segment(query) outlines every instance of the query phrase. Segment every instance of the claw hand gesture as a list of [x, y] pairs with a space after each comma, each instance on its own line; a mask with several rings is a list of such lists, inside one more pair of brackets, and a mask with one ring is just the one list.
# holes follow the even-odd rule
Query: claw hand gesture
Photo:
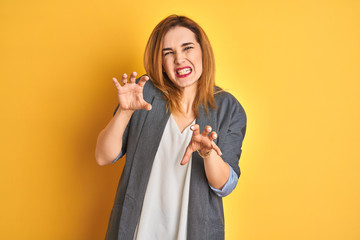
[[151, 110], [152, 106], [143, 99], [143, 90], [145, 83], [149, 80], [149, 76], [142, 76], [138, 83], [135, 82], [137, 74], [136, 72], [132, 72], [130, 76], [130, 80], [128, 83], [127, 75], [125, 74], [122, 75], [122, 80], [120, 81], [124, 84], [122, 86], [114, 76], [113, 82], [117, 90], [118, 97], [119, 103], [119, 110], [135, 110], [142, 109]]
[[206, 126], [203, 132], [201, 134], [200, 132], [200, 128], [198, 124], [196, 124], [190, 127], [193, 132], [193, 134], [189, 144], [186, 149], [185, 153], [181, 162], [181, 166], [182, 165], [186, 164], [189, 160], [193, 152], [198, 150], [200, 151], [202, 155], [208, 155], [213, 148], [220, 157], [222, 154], [219, 148], [214, 142], [214, 141], [217, 137], [217, 135], [215, 131], [211, 132], [211, 129], [212, 130], [210, 126]]

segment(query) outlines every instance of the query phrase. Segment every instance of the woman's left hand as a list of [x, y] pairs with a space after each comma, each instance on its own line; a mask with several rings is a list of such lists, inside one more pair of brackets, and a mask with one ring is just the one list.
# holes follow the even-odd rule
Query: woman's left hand
[[189, 160], [193, 152], [199, 150], [202, 154], [203, 155], [207, 155], [213, 148], [220, 157], [222, 154], [219, 148], [214, 142], [214, 141], [217, 137], [217, 135], [215, 131], [211, 132], [212, 129], [211, 126], [206, 126], [203, 132], [201, 134], [200, 132], [200, 128], [198, 124], [193, 125], [189, 128], [193, 131], [193, 134], [190, 142], [186, 149], [185, 153], [181, 162], [181, 166], [182, 165], [186, 164]]

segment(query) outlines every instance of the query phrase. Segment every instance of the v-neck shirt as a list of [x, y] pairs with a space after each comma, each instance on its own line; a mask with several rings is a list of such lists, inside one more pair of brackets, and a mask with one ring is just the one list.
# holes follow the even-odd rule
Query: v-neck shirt
[[190, 126], [194, 124], [195, 120], [181, 133], [173, 116], [171, 114], [164, 130], [153, 164], [145, 195], [139, 220], [135, 232], [134, 239], [138, 240], [169, 239], [185, 240], [187, 235], [187, 229], [188, 207], [191, 167], [192, 157], [186, 165], [180, 165], [187, 146], [191, 140], [192, 134]]

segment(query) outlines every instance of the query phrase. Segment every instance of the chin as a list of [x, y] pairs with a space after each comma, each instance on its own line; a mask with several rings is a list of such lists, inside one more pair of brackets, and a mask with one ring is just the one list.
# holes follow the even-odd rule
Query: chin
[[197, 80], [188, 80], [190, 81], [177, 82], [177, 83], [176, 85], [181, 88], [191, 87], [192, 86], [197, 85]]

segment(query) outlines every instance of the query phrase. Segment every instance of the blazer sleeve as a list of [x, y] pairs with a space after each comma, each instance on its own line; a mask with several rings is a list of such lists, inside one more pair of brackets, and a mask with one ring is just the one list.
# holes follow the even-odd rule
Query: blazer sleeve
[[247, 119], [246, 114], [243, 108], [239, 102], [229, 93], [223, 93], [224, 96], [220, 98], [222, 98], [221, 105], [218, 105], [218, 119], [220, 119], [220, 123], [221, 135], [218, 136], [222, 138], [218, 140], [218, 145], [223, 154], [222, 157], [224, 161], [228, 163], [239, 177], [241, 173], [239, 166], [239, 161], [242, 151], [242, 145], [244, 138], [246, 130]]

